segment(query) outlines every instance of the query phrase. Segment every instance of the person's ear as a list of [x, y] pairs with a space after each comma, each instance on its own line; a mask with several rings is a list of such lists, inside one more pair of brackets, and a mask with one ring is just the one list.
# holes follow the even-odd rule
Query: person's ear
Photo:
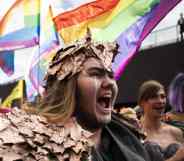
[[140, 107], [144, 109], [144, 107], [146, 102], [147, 101], [143, 100], [141, 101], [140, 102]]

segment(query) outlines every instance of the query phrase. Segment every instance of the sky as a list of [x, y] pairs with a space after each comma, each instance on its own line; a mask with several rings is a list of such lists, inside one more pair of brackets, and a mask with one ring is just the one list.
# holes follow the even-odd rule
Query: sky
[[[4, 83], [6, 81], [11, 81], [11, 79], [18, 78], [19, 78], [19, 76], [26, 72], [26, 65], [27, 67], [29, 62], [28, 62], [32, 52], [33, 52], [34, 48], [29, 49], [27, 50], [31, 50], [30, 54], [25, 55], [24, 53], [25, 52], [20, 50], [16, 55], [17, 61], [16, 59], [15, 63], [18, 67], [19, 68], [15, 69], [15, 73], [18, 73], [16, 74], [15, 74], [10, 78], [5, 75], [0, 68], [0, 73], [1, 77], [0, 80], [0, 84]], [[178, 19], [181, 12], [183, 12], [184, 14], [184, 0], [182, 0], [166, 17], [162, 20], [154, 30], [154, 31], [161, 30], [170, 26], [176, 25]], [[10, 7], [12, 3], [16, 1], [17, 0], [0, 0], [1, 7], [0, 8], [0, 21], [3, 16], [4, 16], [3, 13], [5, 13], [9, 7]], [[147, 40], [149, 41], [149, 36]]]

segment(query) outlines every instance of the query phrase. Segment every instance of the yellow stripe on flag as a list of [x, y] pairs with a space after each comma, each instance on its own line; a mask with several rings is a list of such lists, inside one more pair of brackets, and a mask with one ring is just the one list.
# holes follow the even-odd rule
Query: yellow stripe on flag
[[23, 98], [23, 80], [20, 80], [18, 83], [7, 98], [6, 98], [2, 104], [2, 107], [6, 108], [10, 108], [11, 106], [12, 101], [16, 99]]

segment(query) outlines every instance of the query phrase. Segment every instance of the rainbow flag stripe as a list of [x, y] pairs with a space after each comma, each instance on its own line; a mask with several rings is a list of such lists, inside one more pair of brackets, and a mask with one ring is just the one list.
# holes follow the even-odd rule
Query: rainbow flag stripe
[[173, 9], [181, 0], [161, 0], [159, 4], [153, 7], [151, 11], [143, 16], [135, 23], [131, 26], [126, 31], [121, 33], [116, 40], [120, 46], [120, 54], [116, 57], [114, 62], [113, 65], [113, 69], [115, 73], [115, 78], [118, 79], [120, 78], [126, 66], [129, 62], [134, 56], [136, 54], [137, 54], [142, 42], [146, 37], [155, 27], [166, 15], [169, 11]]
[[21, 48], [30, 47], [35, 45], [39, 43], [39, 31], [40, 25], [39, 27], [40, 15], [40, 1], [38, 0], [30, 1], [32, 0], [17, 0], [9, 9], [1, 20], [0, 23], [0, 51], [5, 50], [11, 50]]

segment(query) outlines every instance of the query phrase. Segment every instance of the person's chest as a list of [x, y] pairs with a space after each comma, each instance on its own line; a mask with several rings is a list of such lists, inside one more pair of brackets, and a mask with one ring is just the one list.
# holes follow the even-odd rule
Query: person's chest
[[156, 132], [148, 133], [147, 136], [146, 141], [150, 141], [159, 144], [157, 145], [161, 145], [159, 146], [164, 149], [169, 146], [169, 145], [174, 143], [179, 144], [181, 144], [177, 141], [176, 137], [174, 137], [169, 131], [167, 132], [163, 131], [159, 132], [160, 131]]

